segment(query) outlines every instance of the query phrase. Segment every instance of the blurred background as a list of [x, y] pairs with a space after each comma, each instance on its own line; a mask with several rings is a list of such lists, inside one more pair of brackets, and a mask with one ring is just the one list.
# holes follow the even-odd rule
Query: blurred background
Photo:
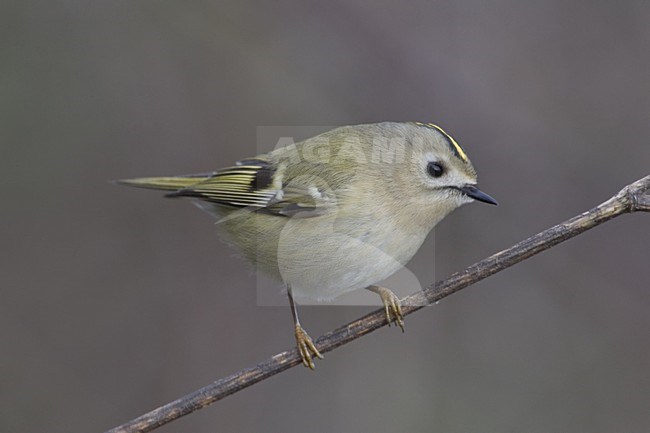
[[[642, 1], [412, 1], [253, 2], [249, 1], [27, 1], [0, 5], [0, 191], [0, 432], [100, 432], [294, 345], [289, 308], [258, 306], [252, 269], [218, 239], [210, 218], [185, 201], [163, 199], [161, 194], [111, 185], [110, 179], [207, 171], [257, 153], [257, 127], [338, 125], [389, 120], [417, 120], [441, 124], [465, 147], [480, 175], [480, 187], [498, 199], [501, 206], [467, 205], [442, 222], [424, 248], [435, 251], [436, 278], [441, 278], [511, 244], [600, 203], [627, 184], [650, 173], [650, 3]], [[297, 367], [156, 431], [161, 432], [501, 432], [638, 432], [650, 429], [650, 304], [649, 279], [650, 215], [625, 215], [406, 318], [406, 334], [386, 328], [326, 355], [314, 373]], [[302, 321], [314, 338], [369, 311], [370, 307], [304, 307]], [[414, 266], [433, 265], [417, 255]]]

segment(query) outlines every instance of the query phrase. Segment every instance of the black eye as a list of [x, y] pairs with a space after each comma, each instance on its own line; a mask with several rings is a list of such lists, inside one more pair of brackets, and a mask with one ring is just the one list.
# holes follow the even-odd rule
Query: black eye
[[429, 175], [436, 178], [442, 176], [444, 172], [444, 168], [443, 167], [440, 163], [434, 162], [429, 162], [427, 166], [427, 171]]

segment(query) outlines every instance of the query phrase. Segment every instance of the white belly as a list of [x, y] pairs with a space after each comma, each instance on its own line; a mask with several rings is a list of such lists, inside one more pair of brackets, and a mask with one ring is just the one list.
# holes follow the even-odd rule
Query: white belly
[[297, 298], [306, 298], [318, 301], [327, 301], [351, 291], [364, 288], [389, 277], [403, 267], [421, 246], [426, 234], [415, 236], [399, 236], [390, 231], [384, 233], [381, 238], [371, 232], [363, 236], [355, 236], [335, 231], [331, 225], [317, 234], [302, 230], [301, 224], [308, 223], [308, 220], [293, 220], [288, 222], [280, 235], [277, 259], [280, 276], [283, 281], [290, 285]]
[[378, 216], [368, 216], [365, 221], [355, 218], [344, 221], [335, 215], [321, 216], [313, 218], [288, 218], [256, 213], [243, 212], [235, 215], [227, 213], [224, 218], [219, 220], [218, 226], [223, 229], [231, 243], [262, 271], [290, 285], [296, 298], [320, 301], [327, 301], [354, 290], [362, 289], [387, 278], [402, 268], [418, 250], [429, 231], [425, 229], [407, 234], [392, 220], [383, 221]]

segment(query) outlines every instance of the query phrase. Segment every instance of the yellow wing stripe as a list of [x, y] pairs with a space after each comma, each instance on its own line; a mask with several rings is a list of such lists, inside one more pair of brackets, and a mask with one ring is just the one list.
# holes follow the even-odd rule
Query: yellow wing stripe
[[229, 167], [215, 172], [197, 175], [162, 177], [154, 177], [122, 180], [118, 182], [134, 186], [172, 191], [168, 196], [173, 197], [194, 197], [223, 204], [241, 206], [266, 207], [277, 195], [279, 191], [270, 186], [270, 174], [265, 172], [269, 169], [262, 165], [246, 165]]
[[175, 177], [172, 176], [168, 177], [153, 177], [129, 179], [124, 179], [116, 181], [119, 183], [137, 187], [162, 190], [173, 191], [189, 187], [202, 181], [202, 178], [192, 177]]
[[241, 165], [223, 169], [216, 172], [213, 177], [207, 179], [202, 182], [191, 186], [187, 195], [197, 195], [207, 200], [240, 206], [265, 207], [277, 194], [277, 190], [266, 188], [256, 189], [259, 172], [262, 167], [255, 165]]

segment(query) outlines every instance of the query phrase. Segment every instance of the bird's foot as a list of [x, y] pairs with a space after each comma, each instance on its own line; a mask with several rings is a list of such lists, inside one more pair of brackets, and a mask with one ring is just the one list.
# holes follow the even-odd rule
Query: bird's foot
[[404, 333], [404, 324], [403, 315], [399, 298], [390, 290], [386, 288], [377, 286], [372, 286], [368, 289], [378, 294], [379, 294], [384, 305], [385, 314], [389, 327], [393, 321], [401, 329]]
[[298, 350], [302, 360], [303, 365], [313, 370], [315, 367], [313, 360], [313, 356], [323, 360], [323, 357], [314, 344], [311, 338], [303, 328], [299, 324], [295, 324], [295, 337]]

